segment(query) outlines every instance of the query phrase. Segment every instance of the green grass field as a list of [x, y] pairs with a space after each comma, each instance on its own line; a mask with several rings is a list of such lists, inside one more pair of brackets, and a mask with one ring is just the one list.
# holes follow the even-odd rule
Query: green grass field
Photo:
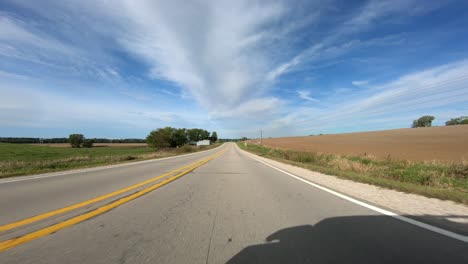
[[139, 146], [135, 147], [124, 146], [120, 147], [69, 148], [42, 146], [23, 144], [16, 144], [0, 143], [0, 178], [5, 177], [32, 174], [49, 172], [79, 168], [98, 166], [133, 161], [173, 156], [181, 154], [193, 152], [218, 146], [219, 145], [213, 145], [209, 147], [184, 147], [177, 149], [167, 149], [157, 151], [153, 149]]
[[238, 143], [239, 147], [252, 153], [286, 163], [302, 167], [327, 174], [353, 180], [411, 193], [415, 193], [431, 197], [450, 200], [466, 204], [468, 204], [468, 164], [452, 164], [413, 162], [403, 160], [383, 159], [379, 159], [355, 156], [347, 156], [328, 154], [323, 154], [276, 149], [252, 144], [245, 145], [242, 143]]

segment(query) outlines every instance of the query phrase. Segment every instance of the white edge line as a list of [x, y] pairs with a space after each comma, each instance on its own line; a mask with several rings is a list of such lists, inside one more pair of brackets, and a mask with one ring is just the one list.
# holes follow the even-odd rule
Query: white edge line
[[96, 167], [79, 169], [75, 169], [66, 171], [56, 172], [41, 174], [32, 175], [18, 176], [7, 177], [3, 179], [0, 179], [0, 184], [16, 182], [30, 180], [41, 179], [74, 174], [90, 172], [108, 169], [123, 167], [136, 165], [155, 162], [165, 160], [195, 155], [207, 152], [216, 150], [223, 146], [224, 146], [224, 142], [222, 145], [213, 149], [206, 150], [193, 153], [186, 154], [173, 156], [169, 157], [152, 159], [148, 160], [139, 161], [120, 164], [107, 165]]
[[248, 155], [253, 159], [263, 164], [281, 172], [298, 180], [308, 184], [319, 189], [334, 195], [346, 200], [382, 214], [392, 217], [405, 222], [434, 232], [439, 234], [459, 240], [468, 243], [468, 236], [461, 235], [456, 233], [421, 222], [415, 220], [404, 216], [399, 215], [393, 212], [377, 207], [342, 194], [317, 184], [309, 181], [301, 177], [288, 172], [274, 166], [252, 156]]

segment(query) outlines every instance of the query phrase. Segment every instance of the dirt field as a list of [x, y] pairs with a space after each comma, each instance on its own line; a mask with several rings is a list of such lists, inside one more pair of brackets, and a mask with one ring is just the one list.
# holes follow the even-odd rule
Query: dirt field
[[[380, 131], [314, 136], [279, 138], [263, 139], [263, 143], [267, 146], [300, 151], [326, 153], [348, 155], [365, 155], [380, 158], [389, 158], [402, 160], [423, 161], [463, 162], [468, 163], [468, 125], [455, 126], [403, 129]], [[256, 139], [251, 142], [257, 142], [260, 140]]]
[[[94, 142], [93, 147], [145, 147], [148, 145], [145, 143], [95, 143]], [[52, 143], [48, 144], [29, 144], [31, 145], [44, 146], [55, 147], [66, 148], [71, 147], [69, 143]]]

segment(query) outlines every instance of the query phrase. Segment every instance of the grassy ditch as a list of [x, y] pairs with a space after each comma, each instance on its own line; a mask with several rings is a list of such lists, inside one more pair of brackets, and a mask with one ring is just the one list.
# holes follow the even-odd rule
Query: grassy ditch
[[367, 157], [351, 156], [345, 156], [307, 152], [302, 152], [278, 149], [251, 144], [237, 143], [240, 148], [258, 155], [323, 173], [357, 181], [411, 193], [468, 204], [468, 164], [450, 164], [418, 162], [413, 162], [402, 160], [385, 159], [381, 160]]
[[136, 146], [81, 148], [64, 148], [23, 144], [0, 143], [0, 178], [14, 176], [33, 174], [51, 172], [113, 164], [166, 157], [173, 156], [210, 149], [218, 146], [221, 144], [216, 144], [209, 146], [203, 146], [197, 147], [193, 146], [184, 146], [180, 148], [156, 150], [142, 146]]

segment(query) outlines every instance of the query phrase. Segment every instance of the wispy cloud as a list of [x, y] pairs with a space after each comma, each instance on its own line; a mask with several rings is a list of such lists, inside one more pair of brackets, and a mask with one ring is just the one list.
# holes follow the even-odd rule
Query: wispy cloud
[[225, 118], [250, 119], [255, 119], [261, 117], [266, 117], [271, 116], [273, 112], [274, 112], [284, 104], [282, 101], [277, 98], [271, 97], [269, 98], [263, 98], [250, 100], [240, 104], [237, 106], [224, 111], [220, 111], [212, 112], [211, 116], [216, 119]]
[[372, 27], [377, 25], [377, 23], [372, 23], [390, 15], [410, 13], [421, 13], [428, 12], [442, 5], [425, 5], [423, 1], [417, 0], [408, 0], [386, 1], [371, 0], [365, 4], [354, 14], [347, 20], [343, 22], [332, 31], [319, 40], [315, 40], [313, 44], [304, 49], [287, 61], [279, 65], [268, 73], [267, 80], [272, 81], [306, 63], [313, 63], [325, 57], [332, 58], [341, 55], [358, 47], [365, 48], [372, 46], [379, 45], [400, 44], [402, 41], [400, 34], [370, 39], [362, 41], [358, 39], [349, 40], [350, 36], [368, 30]]
[[311, 102], [321, 102], [318, 99], [314, 98], [311, 96], [311, 92], [306, 90], [298, 90], [297, 92], [300, 98]]
[[[69, 72], [75, 72], [80, 65], [86, 64], [86, 68], [91, 68], [89, 64], [84, 63], [84, 53], [72, 46], [67, 45], [56, 39], [49, 36], [21, 19], [9, 17], [0, 13], [0, 55], [5, 60], [17, 60], [26, 63], [31, 63], [39, 65], [44, 68], [50, 68], [57, 72], [62, 72], [65, 70]], [[24, 70], [29, 70], [27, 66]]]
[[273, 32], [269, 31], [270, 24], [279, 20], [285, 11], [285, 7], [279, 2], [269, 2], [254, 4], [244, 1], [189, 2], [183, 1], [159, 2], [145, 1], [136, 3], [132, 1], [119, 1], [123, 8], [114, 16], [126, 19], [126, 28], [118, 38], [122, 46], [151, 65], [151, 77], [158, 79], [165, 79], [173, 82], [188, 90], [200, 103], [212, 111], [221, 111], [241, 105], [246, 98], [258, 97], [262, 95], [262, 90], [265, 86], [263, 80], [270, 63], [264, 46], [268, 39], [274, 37]]
[[[466, 81], [461, 76], [468, 71], [467, 52], [462, 47], [468, 40], [462, 37], [466, 30], [460, 27], [451, 39], [445, 38], [451, 28], [443, 23], [444, 34], [432, 35], [434, 28], [427, 29], [427, 15], [451, 4], [445, 1], [430, 3], [422, 0], [368, 1], [339, 3], [333, 0], [325, 1], [280, 0], [238, 1], [162, 1], [100, 0], [68, 1], [46, 0], [41, 1], [9, 0], [4, 10], [0, 11], [0, 72], [2, 124], [12, 126], [38, 125], [38, 114], [45, 125], [70, 124], [70, 115], [79, 124], [99, 123], [102, 119], [122, 125], [148, 127], [186, 123], [223, 127], [224, 131], [234, 136], [247, 135], [242, 131], [257, 131], [260, 126], [271, 129], [277, 136], [340, 127], [364, 124], [382, 124], [381, 119], [401, 124], [415, 115], [436, 108], [439, 113], [447, 113], [450, 105], [461, 107], [467, 100]], [[48, 106], [33, 98], [33, 94], [41, 98], [42, 93], [58, 101]], [[411, 23], [425, 16], [420, 25]], [[455, 23], [467, 22], [461, 16]], [[289, 87], [308, 87], [298, 91]], [[79, 95], [81, 101], [69, 99]], [[412, 41], [419, 44], [411, 46]]]
[[192, 120], [198, 120], [204, 117], [195, 113], [188, 113], [176, 110], [172, 111], [160, 110], [137, 104], [131, 104], [117, 100], [106, 100], [105, 105], [99, 99], [83, 101], [74, 99], [67, 96], [49, 92], [35, 91], [17, 84], [15, 90], [8, 89], [8, 84], [0, 83], [0, 92], [2, 95], [0, 98], [0, 126], [4, 127], [33, 128], [31, 129], [44, 128], [53, 128], [66, 126], [70, 129], [76, 129], [80, 130], [85, 127], [103, 125], [114, 127], [129, 127], [149, 130], [154, 128], [154, 123], [162, 123], [180, 125], [186, 123], [190, 124]]
[[344, 120], [353, 121], [356, 126], [371, 119], [386, 116], [406, 114], [406, 118], [408, 122], [418, 116], [409, 116], [408, 113], [415, 113], [421, 111], [433, 111], [439, 107], [448, 106], [458, 103], [468, 101], [468, 61], [464, 60], [409, 74], [404, 75], [392, 81], [373, 86], [359, 93], [358, 99], [336, 105], [329, 105], [327, 109], [318, 111], [314, 109], [310, 111], [306, 111], [303, 116], [295, 120], [295, 124], [306, 129], [317, 129], [316, 125], [319, 124], [321, 129], [328, 127], [329, 128]]
[[[37, 52], [38, 47], [40, 49], [58, 52], [63, 55], [66, 54], [70, 54], [75, 53], [73, 49], [67, 46], [62, 44], [58, 41], [48, 38], [43, 37], [40, 33], [31, 32], [31, 31], [27, 29], [27, 26], [25, 22], [17, 19], [13, 19], [6, 16], [0, 16], [0, 39], [3, 46], [13, 45], [16, 47], [20, 46], [24, 46], [35, 47]], [[4, 55], [8, 55], [8, 53], [4, 53]]]

